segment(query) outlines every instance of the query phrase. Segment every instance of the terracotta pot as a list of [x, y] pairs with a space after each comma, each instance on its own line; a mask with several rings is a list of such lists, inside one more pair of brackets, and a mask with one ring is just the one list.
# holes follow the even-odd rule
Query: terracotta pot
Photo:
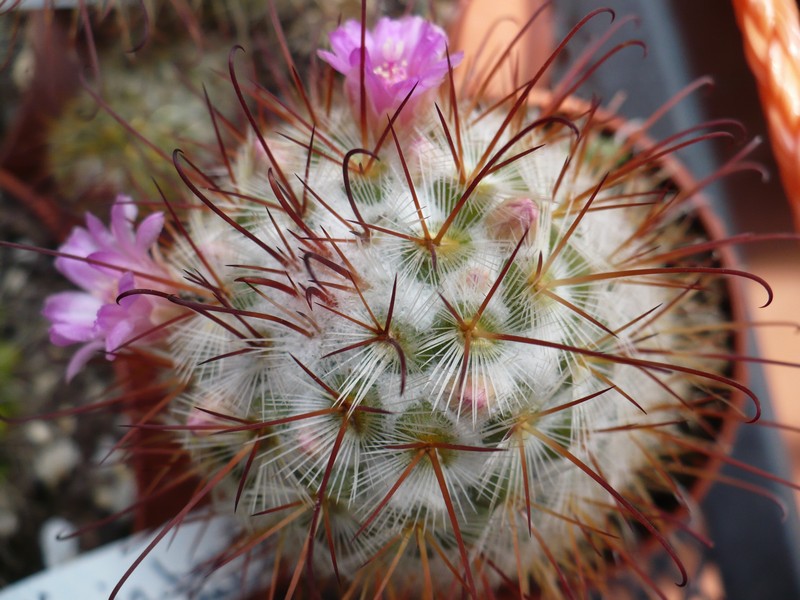
[[200, 484], [200, 479], [194, 475], [189, 458], [176, 439], [169, 433], [159, 430], [159, 426], [164, 424], [163, 416], [166, 411], [165, 399], [174, 397], [175, 390], [182, 388], [180, 383], [164, 381], [164, 370], [157, 365], [134, 356], [119, 356], [115, 362], [115, 375], [122, 390], [120, 410], [132, 427], [124, 434], [122, 449], [128, 453], [128, 463], [133, 471], [138, 491], [138, 497], [133, 512], [133, 531], [146, 531], [161, 526], [175, 516], [191, 499]]

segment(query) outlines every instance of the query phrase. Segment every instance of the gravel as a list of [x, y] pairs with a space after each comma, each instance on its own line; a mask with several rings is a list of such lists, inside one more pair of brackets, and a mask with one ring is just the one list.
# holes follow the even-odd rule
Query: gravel
[[[49, 343], [46, 321], [40, 314], [44, 298], [49, 294], [69, 288], [69, 284], [52, 267], [52, 258], [32, 252], [0, 248], [0, 415], [14, 422], [0, 424], [0, 587], [38, 571], [54, 556], [88, 550], [129, 533], [130, 523], [123, 518], [103, 527], [88, 529], [71, 542], [54, 541], [47, 533], [47, 524], [63, 522], [78, 527], [85, 527], [128, 505], [135, 496], [132, 475], [118, 460], [107, 460], [102, 467], [97, 465], [122, 434], [117, 415], [109, 414], [69, 414], [55, 418], [29, 420], [34, 416], [77, 407], [103, 395], [103, 391], [111, 380], [111, 371], [102, 364], [87, 370], [68, 385], [64, 381], [66, 362], [74, 349], [55, 347]], [[0, 240], [42, 246], [51, 244], [36, 221], [17, 203], [0, 193]], [[50, 541], [42, 548], [40, 537]]]

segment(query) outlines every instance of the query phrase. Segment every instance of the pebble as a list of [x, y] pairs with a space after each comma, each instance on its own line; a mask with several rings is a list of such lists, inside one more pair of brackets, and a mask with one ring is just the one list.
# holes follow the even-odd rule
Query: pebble
[[33, 420], [25, 426], [25, 435], [29, 442], [35, 445], [40, 446], [49, 443], [53, 438], [53, 434], [50, 426], [42, 420]]
[[63, 374], [52, 370], [45, 370], [38, 376], [34, 382], [33, 391], [38, 397], [49, 397], [58, 386], [63, 384]]
[[68, 475], [72, 472], [81, 460], [81, 453], [76, 442], [69, 438], [60, 438], [49, 444], [39, 452], [34, 461], [33, 468], [36, 478], [47, 486], [53, 488]]
[[98, 442], [92, 461], [95, 465], [95, 484], [92, 494], [95, 505], [112, 513], [119, 512], [128, 507], [136, 501], [137, 489], [135, 478], [130, 468], [123, 462], [124, 454], [118, 450], [113, 450], [116, 439], [109, 435], [104, 435]]
[[91, 496], [96, 506], [112, 513], [121, 512], [136, 502], [138, 489], [133, 474], [123, 465], [114, 465], [108, 479], [96, 485]]
[[19, 528], [20, 522], [19, 516], [15, 513], [14, 498], [14, 494], [9, 485], [0, 481], [0, 539], [8, 538], [14, 535]]
[[0, 506], [0, 539], [8, 538], [14, 535], [17, 531], [19, 529], [20, 521], [18, 516], [11, 507]]
[[13, 267], [9, 268], [3, 281], [4, 292], [10, 293], [8, 295], [19, 293], [25, 285], [28, 280], [29, 274], [21, 269]]

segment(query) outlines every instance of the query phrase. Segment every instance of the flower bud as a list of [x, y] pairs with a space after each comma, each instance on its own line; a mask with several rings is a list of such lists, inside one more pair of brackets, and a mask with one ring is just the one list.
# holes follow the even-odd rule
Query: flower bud
[[527, 232], [527, 239], [530, 240], [535, 232], [539, 216], [539, 208], [534, 200], [525, 197], [506, 199], [491, 210], [486, 217], [486, 224], [489, 235], [495, 239], [516, 242]]

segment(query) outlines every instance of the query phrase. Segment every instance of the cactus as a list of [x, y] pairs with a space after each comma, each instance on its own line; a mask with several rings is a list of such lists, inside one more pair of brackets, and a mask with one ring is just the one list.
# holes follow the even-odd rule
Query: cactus
[[[668, 536], [715, 463], [717, 438], [732, 422], [746, 419], [742, 400], [754, 395], [730, 374], [735, 362], [724, 278], [760, 278], [719, 264], [712, 252], [726, 243], [710, 241], [690, 202], [694, 191], [678, 188], [664, 160], [674, 139], [642, 147], [638, 130], [615, 132], [610, 119], [593, 104], [573, 109], [562, 94], [533, 102], [533, 81], [503, 103], [458, 94], [451, 77], [463, 57], [448, 53], [444, 31], [417, 16], [381, 20], [367, 33], [359, 22], [346, 22], [331, 35], [331, 49], [318, 55], [345, 77], [344, 89], [324, 103], [324, 86], [302, 91], [297, 107], [260, 93], [261, 108], [283, 120], [264, 124], [251, 113], [233, 67], [230, 74], [252, 129], [218, 171], [205, 175], [176, 150], [176, 169], [191, 192], [177, 204], [165, 197], [172, 224], [155, 246], [161, 218], [151, 217], [135, 230], [119, 199], [109, 231], [92, 219], [78, 237], [102, 240], [63, 248], [61, 267], [99, 309], [94, 328], [54, 320], [54, 342], [85, 342], [114, 356], [151, 360], [172, 388], [156, 417], [149, 413], [138, 425], [176, 435], [205, 483], [157, 539], [179, 524], [189, 509], [210, 498], [214, 512], [240, 514], [244, 532], [220, 563], [239, 556], [270, 554], [271, 586], [306, 597], [325, 589], [407, 598], [444, 597], [460, 590], [472, 598], [491, 597], [499, 587], [513, 594], [557, 597], [603, 590], [616, 565], [633, 569], [652, 588], [638, 549], [655, 541], [673, 558], [679, 583], [687, 573]], [[103, 273], [103, 295], [92, 294], [92, 269]], [[128, 258], [98, 248], [118, 243]], [[68, 316], [56, 297], [48, 312]], [[145, 306], [134, 319], [132, 299]], [[708, 139], [690, 131], [689, 144]]]
[[[208, 116], [208, 109], [200, 83], [204, 80], [210, 96], [221, 100], [218, 108], [224, 115], [232, 107], [224, 105], [226, 82], [213, 74], [209, 66], [221, 64], [229, 49], [229, 41], [207, 35], [207, 49], [198, 62], [195, 45], [186, 39], [152, 50], [134, 64], [112, 51], [103, 56], [102, 84], [105, 91], [104, 107], [98, 106], [97, 91], [82, 90], [69, 101], [60, 115], [50, 121], [47, 138], [49, 167], [60, 194], [69, 199], [87, 197], [91, 199], [112, 197], [122, 190], [139, 195], [152, 188], [153, 177], [165, 184], [177, 179], [168, 158], [169, 151], [177, 144], [192, 148], [196, 161], [214, 153], [207, 150], [216, 144], [216, 137]], [[181, 80], [181, 73], [189, 73], [189, 82]], [[144, 144], [137, 136], [148, 141]]]

